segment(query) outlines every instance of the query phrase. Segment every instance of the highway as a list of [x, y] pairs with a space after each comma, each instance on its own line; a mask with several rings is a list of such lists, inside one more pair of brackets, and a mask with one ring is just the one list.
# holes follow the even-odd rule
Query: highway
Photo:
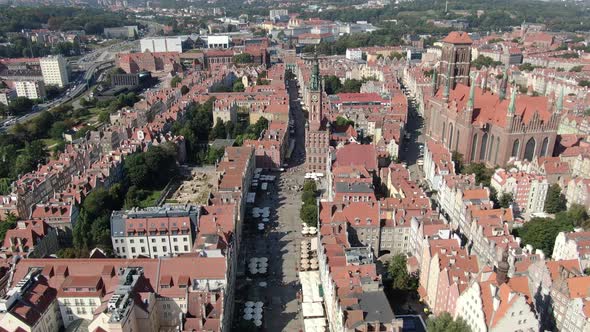
[[83, 56], [75, 62], [70, 65], [79, 69], [85, 73], [82, 75], [78, 75], [75, 79], [70, 81], [68, 89], [61, 95], [57, 98], [46, 103], [35, 105], [32, 111], [20, 117], [5, 122], [0, 128], [0, 132], [6, 131], [16, 124], [25, 122], [31, 119], [43, 111], [69, 102], [76, 98], [85, 92], [93, 82], [96, 73], [114, 66], [115, 55], [119, 52], [137, 50], [139, 49], [139, 41], [122, 41], [122, 42], [95, 50]]

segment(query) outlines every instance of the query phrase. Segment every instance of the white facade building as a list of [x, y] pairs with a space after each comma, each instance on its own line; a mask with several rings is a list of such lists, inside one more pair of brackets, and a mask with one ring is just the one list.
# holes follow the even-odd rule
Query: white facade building
[[60, 87], [66, 86], [69, 82], [67, 63], [66, 59], [60, 55], [50, 56], [40, 59], [40, 65], [43, 78], [45, 85], [56, 85]]
[[46, 94], [44, 82], [40, 81], [15, 81], [14, 84], [16, 91], [17, 97], [25, 97], [29, 99], [41, 99], [45, 98]]
[[208, 48], [229, 48], [230, 41], [230, 37], [226, 35], [224, 36], [213, 36], [211, 35], [207, 37], [207, 42]]
[[590, 268], [590, 232], [580, 231], [576, 231], [574, 232], [560, 232], [556, 238], [552, 256], [553, 260], [566, 260], [579, 259], [582, 269]]
[[190, 206], [176, 206], [154, 207], [141, 210], [115, 211], [111, 217], [111, 235], [114, 252], [118, 257], [127, 258], [134, 258], [141, 256], [155, 258], [165, 256], [173, 256], [191, 252], [194, 240], [193, 234], [196, 232], [199, 214], [199, 207]]
[[13, 89], [3, 89], [1, 90], [0, 91], [0, 103], [5, 105], [8, 106], [12, 99], [16, 98], [17, 95], [15, 90]]
[[350, 49], [350, 48], [346, 50], [346, 59], [353, 60], [362, 60], [362, 54], [363, 54], [362, 50], [357, 48], [353, 49]]
[[175, 36], [171, 37], [164, 37], [142, 38], [140, 41], [140, 49], [142, 53], [148, 51], [153, 53], [156, 52], [175, 52], [182, 53], [182, 40], [180, 36]]

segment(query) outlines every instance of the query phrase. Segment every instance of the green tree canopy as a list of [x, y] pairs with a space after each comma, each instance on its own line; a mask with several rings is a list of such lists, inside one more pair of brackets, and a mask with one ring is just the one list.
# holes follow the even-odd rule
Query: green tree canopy
[[398, 254], [392, 257], [387, 267], [388, 272], [393, 281], [392, 287], [397, 290], [416, 290], [419, 284], [417, 276], [409, 274], [407, 270], [407, 257], [403, 254]]
[[566, 199], [562, 192], [561, 188], [558, 183], [553, 183], [548, 189], [545, 202], [545, 212], [550, 213], [557, 213], [566, 210]]
[[498, 202], [500, 207], [502, 208], [506, 208], [510, 207], [511, 203], [512, 205], [514, 201], [513, 194], [511, 193], [503, 193], [500, 197]]
[[253, 61], [253, 59], [251, 55], [247, 53], [242, 53], [235, 55], [233, 58], [233, 62], [239, 64], [248, 63], [252, 63]]
[[457, 318], [457, 320], [453, 320], [452, 316], [447, 312], [443, 312], [442, 314], [428, 318], [427, 323], [427, 332], [472, 332], [469, 326], [461, 317]]

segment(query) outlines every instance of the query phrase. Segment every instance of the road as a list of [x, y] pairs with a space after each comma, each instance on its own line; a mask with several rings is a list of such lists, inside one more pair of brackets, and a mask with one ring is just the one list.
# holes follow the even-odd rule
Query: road
[[[407, 164], [412, 179], [419, 182], [424, 178], [424, 174], [421, 168], [417, 164], [418, 159], [422, 158], [420, 147], [424, 145], [425, 141], [425, 136], [423, 132], [423, 119], [419, 114], [415, 105], [413, 97], [407, 93], [408, 97], [408, 119], [406, 124], [405, 131], [410, 134], [409, 139], [405, 139], [402, 145], [402, 148], [400, 152], [400, 159]], [[407, 92], [404, 88], [403, 92]]]
[[[292, 98], [291, 116], [294, 120], [295, 128], [294, 138], [296, 142], [292, 157], [285, 172], [264, 172], [277, 178], [266, 191], [258, 190], [254, 207], [262, 208], [269, 207], [270, 211], [269, 221], [264, 232], [259, 231], [256, 226], [261, 220], [251, 217], [252, 206], [248, 208], [244, 224], [242, 244], [239, 261], [245, 270], [251, 257], [268, 257], [268, 276], [255, 275], [236, 280], [236, 300], [234, 330], [246, 329], [243, 324], [248, 324], [242, 318], [242, 304], [248, 301], [264, 301], [263, 326], [266, 331], [277, 331], [298, 332], [303, 330], [303, 322], [300, 313], [300, 305], [297, 299], [297, 293], [300, 289], [297, 271], [299, 263], [299, 245], [302, 239], [299, 212], [301, 206], [300, 193], [297, 189], [302, 186], [304, 179], [304, 172], [302, 164], [304, 155], [304, 119], [298, 104], [296, 83], [292, 80], [290, 91]], [[261, 286], [260, 282], [267, 282], [266, 287]]]
[[0, 132], [6, 131], [16, 124], [25, 122], [33, 118], [41, 112], [68, 102], [82, 94], [88, 87], [87, 82], [91, 80], [97, 70], [99, 71], [110, 65], [114, 64], [114, 57], [116, 53], [129, 50], [135, 50], [139, 49], [139, 41], [122, 41], [122, 42], [95, 50], [83, 56], [73, 64], [84, 72], [84, 74], [71, 79], [68, 90], [55, 99], [48, 102], [37, 105], [32, 111], [20, 117], [11, 120], [4, 125], [0, 127]]

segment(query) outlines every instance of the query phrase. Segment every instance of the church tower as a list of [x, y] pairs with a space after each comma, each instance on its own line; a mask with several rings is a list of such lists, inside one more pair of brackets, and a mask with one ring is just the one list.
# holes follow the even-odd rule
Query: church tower
[[439, 66], [439, 86], [445, 87], [450, 80], [450, 89], [454, 88], [457, 83], [461, 83], [465, 85], [469, 85], [470, 75], [471, 47], [472, 41], [466, 32], [458, 32], [456, 31], [451, 33], [442, 40], [442, 49], [441, 60]]
[[319, 68], [319, 64], [316, 53], [314, 60], [312, 70], [311, 79], [309, 87], [309, 95], [310, 99], [309, 104], [309, 126], [311, 130], [319, 130], [321, 126], [323, 118], [322, 109], [322, 93], [320, 72]]

